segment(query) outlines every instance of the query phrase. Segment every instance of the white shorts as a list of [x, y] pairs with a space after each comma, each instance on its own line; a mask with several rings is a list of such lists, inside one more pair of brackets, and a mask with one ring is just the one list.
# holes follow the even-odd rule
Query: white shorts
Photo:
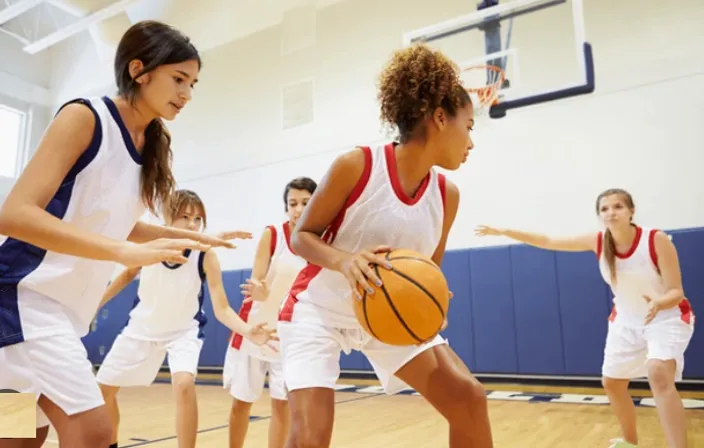
[[286, 387], [288, 391], [312, 387], [335, 388], [340, 372], [340, 351], [348, 353], [352, 350], [359, 350], [368, 358], [387, 395], [395, 394], [409, 386], [394, 375], [397, 371], [415, 357], [426, 350], [435, 346], [448, 343], [439, 335], [421, 346], [392, 346], [378, 341], [361, 329], [340, 329], [302, 322], [278, 322], [278, 332], [281, 343], [281, 353]]
[[271, 398], [279, 400], [287, 400], [281, 362], [274, 362], [256, 358], [243, 351], [228, 347], [224, 369], [223, 384], [224, 388], [229, 389], [232, 396], [236, 399], [244, 402], [253, 403], [259, 399], [263, 391], [267, 372], [269, 376], [268, 381]]
[[[38, 399], [42, 395], [49, 399], [69, 416], [104, 406], [103, 398], [95, 378], [93, 369], [82, 341], [75, 333], [35, 338], [15, 345], [0, 348], [0, 389], [10, 389], [23, 393], [35, 393]], [[48, 426], [50, 421], [37, 405], [37, 428]]]
[[112, 347], [102, 363], [97, 375], [98, 382], [104, 385], [122, 387], [147, 386], [153, 383], [167, 354], [170, 371], [172, 375], [179, 372], [186, 372], [196, 376], [203, 341], [198, 338], [198, 328], [194, 328], [171, 340], [161, 341], [151, 341], [139, 339], [123, 334], [118, 335]]
[[616, 321], [610, 322], [606, 341], [602, 371], [603, 376], [618, 379], [647, 378], [647, 361], [651, 359], [676, 361], [676, 382], [681, 380], [684, 367], [684, 354], [692, 337], [694, 329], [694, 323], [686, 323], [678, 317], [654, 323], [639, 328], [626, 326]]

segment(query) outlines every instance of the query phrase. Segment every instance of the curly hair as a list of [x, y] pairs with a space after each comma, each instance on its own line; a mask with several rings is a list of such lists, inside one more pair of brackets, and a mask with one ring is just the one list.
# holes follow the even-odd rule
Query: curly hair
[[411, 137], [418, 125], [438, 107], [442, 107], [453, 118], [459, 109], [471, 103], [469, 95], [460, 82], [458, 66], [442, 53], [423, 44], [419, 43], [395, 52], [380, 75], [378, 97], [381, 108], [381, 121], [398, 131], [400, 143], [404, 143]]

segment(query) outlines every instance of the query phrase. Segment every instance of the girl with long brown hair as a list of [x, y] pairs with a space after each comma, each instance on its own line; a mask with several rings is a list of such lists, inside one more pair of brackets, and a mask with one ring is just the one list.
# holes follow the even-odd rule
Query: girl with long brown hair
[[215, 237], [196, 232], [147, 224], [138, 220], [149, 209], [156, 212], [173, 191], [175, 182], [171, 169], [170, 137], [161, 119], [173, 120], [189, 101], [201, 67], [199, 53], [186, 36], [166, 24], [148, 21], [132, 25], [120, 40], [115, 57], [115, 73], [118, 95], [114, 98], [75, 99], [63, 105], [45, 133], [43, 139], [0, 210], [0, 234], [8, 236], [0, 250], [0, 387], [37, 395], [37, 439], [21, 441], [0, 440], [0, 447], [41, 445], [47, 433], [49, 421], [57, 429], [60, 445], [78, 448], [109, 446], [111, 433], [110, 421], [81, 337], [86, 334], [116, 263], [132, 267], [164, 262], [185, 263], [184, 250], [206, 251], [210, 246], [234, 247], [224, 239], [252, 236], [242, 231]]
[[610, 317], [602, 370], [602, 382], [609, 397], [612, 409], [619, 421], [623, 438], [612, 440], [612, 448], [637, 447], [636, 410], [628, 391], [630, 379], [648, 377], [668, 445], [673, 448], [687, 447], [686, 421], [683, 405], [674, 383], [681, 379], [684, 366], [684, 355], [694, 331], [694, 316], [689, 302], [684, 296], [677, 250], [667, 234], [659, 230], [646, 228], [633, 223], [635, 207], [632, 195], [622, 189], [608, 189], [597, 196], [596, 213], [603, 221], [605, 230], [572, 237], [558, 238], [536, 233], [483, 226], [477, 228], [477, 235], [502, 235], [539, 248], [561, 251], [591, 251], [596, 253], [601, 275], [614, 294], [614, 307]]

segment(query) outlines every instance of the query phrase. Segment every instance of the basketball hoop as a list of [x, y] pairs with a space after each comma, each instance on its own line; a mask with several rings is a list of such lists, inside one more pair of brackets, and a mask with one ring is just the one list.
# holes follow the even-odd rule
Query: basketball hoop
[[475, 114], [484, 115], [488, 112], [492, 105], [498, 104], [499, 100], [499, 92], [504, 82], [505, 78], [504, 72], [500, 67], [492, 65], [475, 65], [462, 69], [460, 75], [465, 85], [465, 89], [472, 96], [475, 110]]

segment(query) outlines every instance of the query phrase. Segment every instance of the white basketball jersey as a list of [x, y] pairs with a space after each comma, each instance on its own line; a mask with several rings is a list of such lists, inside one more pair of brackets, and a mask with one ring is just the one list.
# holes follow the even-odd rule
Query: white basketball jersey
[[[75, 330], [81, 337], [87, 333], [104, 291], [115, 268], [115, 262], [86, 259], [48, 251], [9, 237], [0, 247], [0, 347], [21, 342], [28, 339]], [[142, 159], [135, 147], [114, 103], [107, 97], [73, 100], [89, 107], [93, 113], [96, 121], [92, 142], [68, 173], [46, 208], [49, 213], [83, 231], [96, 233], [116, 240], [125, 241], [144, 212], [145, 207], [141, 198], [140, 181]]]
[[[276, 328], [279, 312], [297, 275], [307, 264], [306, 260], [294, 254], [290, 245], [290, 229], [288, 221], [278, 226], [268, 226], [272, 238], [270, 248], [270, 263], [265, 279], [269, 288], [269, 296], [265, 302], [254, 301], [243, 304], [239, 314], [244, 321], [254, 325], [265, 322], [268, 328]], [[244, 351], [257, 358], [270, 360], [278, 358], [271, 350], [263, 350], [238, 334], [233, 334], [230, 342], [231, 348]]]
[[203, 309], [205, 273], [203, 267], [204, 252], [187, 249], [184, 253], [189, 262], [182, 264], [173, 264], [165, 262], [143, 267], [140, 274], [138, 291], [136, 300], [123, 333], [137, 339], [157, 341], [169, 340], [195, 327], [199, 327], [199, 337], [204, 338], [203, 328], [207, 320]]
[[[445, 178], [432, 169], [423, 181], [414, 197], [409, 197], [402, 188], [398, 175], [395, 154], [395, 144], [391, 143], [374, 149], [364, 148], [365, 167], [362, 175], [343, 208], [324, 233], [322, 239], [329, 244], [346, 252], [353, 253], [380, 245], [413, 250], [430, 258], [436, 250], [442, 237], [444, 213]], [[353, 292], [346, 278], [338, 272], [308, 264], [298, 276], [280, 315], [281, 321], [311, 321], [327, 326], [339, 328], [359, 328], [353, 309]]]
[[[617, 253], [615, 258], [616, 274], [616, 283], [612, 285], [609, 266], [603, 253], [603, 236], [601, 231], [598, 236], [597, 252], [601, 274], [606, 283], [610, 285], [614, 296], [613, 300], [614, 306], [610, 318], [612, 322], [617, 320], [625, 325], [633, 327], [642, 327], [649, 307], [644, 294], [655, 300], [666, 293], [667, 289], [660, 274], [654, 240], [657, 230], [637, 226], [635, 239], [629, 251], [624, 254]], [[679, 306], [658, 312], [653, 322], [657, 322], [675, 317], [689, 319], [691, 309], [688, 301], [684, 300]]]

